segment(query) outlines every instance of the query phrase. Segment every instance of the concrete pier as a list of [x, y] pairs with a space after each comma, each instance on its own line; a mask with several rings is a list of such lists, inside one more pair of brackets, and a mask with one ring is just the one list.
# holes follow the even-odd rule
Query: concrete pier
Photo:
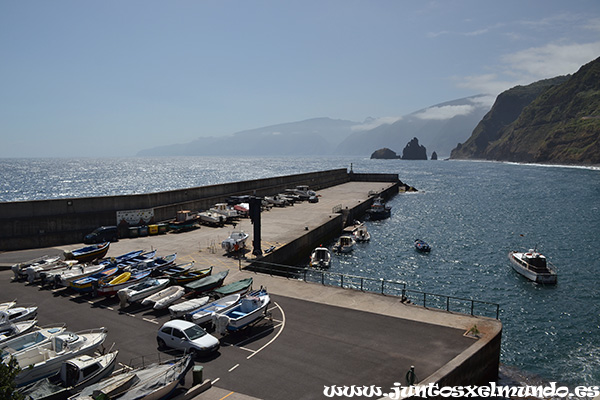
[[[160, 255], [178, 253], [177, 263], [193, 261], [200, 267], [213, 265], [216, 271], [229, 270], [226, 283], [253, 276], [255, 289], [264, 285], [272, 296], [271, 320], [266, 320], [246, 334], [223, 337], [220, 355], [200, 362], [204, 367], [204, 377], [212, 382], [211, 388], [197, 395], [198, 399], [238, 399], [325, 398], [322, 391], [326, 385], [377, 385], [388, 391], [396, 382], [406, 383], [404, 377], [410, 366], [415, 365], [419, 384], [460, 385], [485, 384], [496, 379], [498, 370], [502, 325], [499, 320], [430, 309], [405, 303], [396, 297], [328, 286], [254, 272], [245, 268], [258, 261], [286, 264], [292, 262], [320, 242], [339, 234], [346, 218], [358, 216], [366, 209], [373, 194], [394, 195], [398, 190], [398, 182], [350, 180], [319, 189], [320, 201], [314, 204], [301, 203], [285, 208], [275, 208], [262, 213], [262, 250], [274, 246], [274, 251], [257, 258], [246, 252], [246, 258], [234, 258], [223, 253], [220, 244], [234, 228], [230, 225], [220, 228], [205, 227], [187, 232], [123, 239], [110, 245], [109, 257], [138, 249], [157, 249]], [[130, 308], [119, 311], [118, 300], [82, 298], [65, 290], [51, 291], [10, 281], [10, 271], [1, 271], [0, 278], [2, 301], [34, 302], [40, 305], [40, 325], [64, 320], [73, 329], [86, 329], [101, 324], [109, 329], [110, 338], [122, 352], [123, 360], [155, 351], [155, 333], [159, 326], [169, 319], [168, 315]], [[40, 253], [57, 253], [76, 248], [82, 244], [72, 244], [49, 248], [0, 253], [0, 266], [29, 259]], [[249, 220], [243, 218], [236, 227], [251, 234], [252, 226]], [[477, 327], [477, 335], [466, 334], [472, 327]]]

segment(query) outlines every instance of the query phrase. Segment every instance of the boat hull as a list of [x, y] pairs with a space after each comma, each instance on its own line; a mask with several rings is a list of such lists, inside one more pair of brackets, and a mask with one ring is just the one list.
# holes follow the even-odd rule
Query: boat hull
[[531, 281], [542, 284], [557, 284], [557, 277], [556, 273], [551, 272], [547, 273], [538, 273], [527, 268], [520, 264], [518, 260], [515, 256], [516, 252], [510, 252], [508, 255], [512, 268], [517, 272], [523, 276]]

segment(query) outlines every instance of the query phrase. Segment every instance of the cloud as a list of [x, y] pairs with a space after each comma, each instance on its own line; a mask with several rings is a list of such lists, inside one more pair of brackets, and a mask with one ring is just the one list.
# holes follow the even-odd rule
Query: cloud
[[474, 111], [477, 108], [473, 105], [448, 105], [446, 106], [430, 107], [421, 112], [412, 115], [418, 118], [425, 120], [443, 120], [450, 119], [456, 116], [460, 116], [467, 115]]
[[597, 58], [600, 53], [600, 41], [596, 42], [569, 44], [549, 44], [539, 47], [530, 48], [505, 55], [500, 58], [500, 63], [492, 73], [459, 77], [454, 77], [458, 87], [471, 89], [481, 93], [498, 94], [517, 85], [527, 85], [540, 80], [575, 73], [583, 65]]
[[402, 117], [382, 117], [370, 119], [359, 125], [355, 125], [351, 127], [351, 131], [364, 131], [373, 129], [381, 125], [385, 124], [390, 125], [402, 119]]

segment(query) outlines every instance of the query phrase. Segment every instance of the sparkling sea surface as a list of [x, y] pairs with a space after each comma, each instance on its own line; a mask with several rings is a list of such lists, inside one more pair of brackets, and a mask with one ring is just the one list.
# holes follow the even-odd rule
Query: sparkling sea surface
[[[392, 217], [388, 220], [366, 223], [372, 238], [371, 243], [359, 244], [353, 254], [335, 256], [331, 270], [366, 277], [405, 281], [410, 288], [447, 295], [499, 303], [503, 329], [501, 363], [534, 377], [574, 387], [580, 385], [599, 385], [600, 379], [600, 256], [600, 168], [550, 166], [487, 162], [378, 160], [356, 157], [303, 158], [196, 157], [131, 158], [32, 159], [0, 159], [0, 202], [145, 193], [339, 168], [352, 168], [356, 172], [397, 173], [403, 182], [417, 188], [420, 192], [400, 194], [391, 199]], [[547, 256], [558, 269], [559, 277], [557, 286], [543, 286], [529, 282], [511, 269], [507, 255], [510, 250], [522, 250], [535, 247]], [[425, 239], [432, 247], [431, 254], [421, 254], [414, 251], [413, 242], [417, 238]]]

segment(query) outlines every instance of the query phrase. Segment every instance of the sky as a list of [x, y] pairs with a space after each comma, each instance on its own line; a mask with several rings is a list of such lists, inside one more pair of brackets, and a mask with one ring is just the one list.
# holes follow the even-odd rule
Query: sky
[[[439, 0], [365, 0], [205, 1], [107, 0], [97, 1], [63, 0], [0, 1], [0, 157], [102, 157], [135, 155], [139, 150], [164, 145], [189, 142], [201, 137], [230, 135], [240, 131], [319, 117], [376, 123], [390, 123], [406, 115], [440, 103], [479, 94], [489, 94], [490, 106], [497, 94], [512, 87], [555, 76], [575, 73], [581, 66], [600, 56], [600, 1], [596, 0]], [[465, 110], [436, 108], [423, 113], [440, 119]]]

